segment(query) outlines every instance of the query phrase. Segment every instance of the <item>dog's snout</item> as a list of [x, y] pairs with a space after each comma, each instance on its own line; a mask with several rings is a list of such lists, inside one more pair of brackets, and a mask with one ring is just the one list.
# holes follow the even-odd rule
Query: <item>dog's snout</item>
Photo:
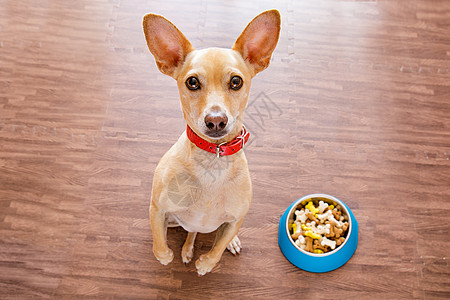
[[212, 131], [219, 131], [223, 130], [226, 126], [228, 121], [228, 118], [224, 112], [218, 111], [219, 112], [214, 112], [208, 113], [205, 117], [205, 124], [208, 129]]

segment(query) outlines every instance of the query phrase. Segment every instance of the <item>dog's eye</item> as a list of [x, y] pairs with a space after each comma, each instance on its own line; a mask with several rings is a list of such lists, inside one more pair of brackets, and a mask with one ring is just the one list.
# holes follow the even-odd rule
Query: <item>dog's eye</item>
[[193, 76], [192, 76], [188, 78], [185, 83], [187, 88], [190, 90], [196, 90], [200, 89], [200, 83], [197, 77]]
[[237, 91], [238, 90], [242, 87], [243, 83], [243, 81], [241, 77], [237, 76], [233, 76], [230, 81], [230, 88]]

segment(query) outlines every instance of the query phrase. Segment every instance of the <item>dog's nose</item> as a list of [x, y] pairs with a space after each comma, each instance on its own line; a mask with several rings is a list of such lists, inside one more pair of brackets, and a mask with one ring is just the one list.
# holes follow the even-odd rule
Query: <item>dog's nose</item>
[[220, 131], [224, 129], [226, 127], [228, 119], [225, 113], [220, 111], [218, 112], [214, 112], [208, 113], [205, 117], [205, 124], [208, 129], [214, 131]]

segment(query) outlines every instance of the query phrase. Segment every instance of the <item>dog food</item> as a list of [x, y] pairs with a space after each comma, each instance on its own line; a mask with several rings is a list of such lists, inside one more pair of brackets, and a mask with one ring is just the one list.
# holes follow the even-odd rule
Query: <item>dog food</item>
[[317, 254], [323, 254], [337, 249], [345, 240], [349, 226], [348, 217], [339, 205], [330, 204], [319, 199], [312, 199], [300, 205], [296, 209], [294, 219], [292, 224], [290, 224], [291, 236], [297, 246], [306, 251]]

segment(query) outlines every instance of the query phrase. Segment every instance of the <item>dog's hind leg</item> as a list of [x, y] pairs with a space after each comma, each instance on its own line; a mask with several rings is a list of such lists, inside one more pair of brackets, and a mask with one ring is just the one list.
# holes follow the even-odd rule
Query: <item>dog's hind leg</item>
[[242, 247], [241, 243], [239, 239], [236, 235], [228, 245], [227, 248], [233, 255], [239, 254], [242, 248]]
[[197, 233], [198, 232], [188, 232], [188, 234], [185, 242], [182, 248], [182, 254], [181, 252], [182, 259], [185, 264], [187, 264], [191, 261], [193, 257], [194, 247], [194, 243]]

